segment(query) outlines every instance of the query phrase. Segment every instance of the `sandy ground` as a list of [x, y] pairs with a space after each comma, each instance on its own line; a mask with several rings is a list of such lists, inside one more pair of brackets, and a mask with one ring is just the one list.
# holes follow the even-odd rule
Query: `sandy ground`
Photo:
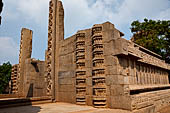
[[130, 112], [122, 110], [110, 109], [100, 109], [94, 108], [90, 106], [82, 106], [66, 103], [50, 103], [46, 104], [42, 104], [29, 106], [23, 106], [15, 107], [0, 109], [0, 113], [130, 113]]
[[168, 106], [164, 108], [159, 111], [158, 113], [170, 113], [170, 106]]
[[16, 99], [18, 98], [0, 98], [0, 100], [11, 100]]
[[[50, 103], [46, 104], [41, 104], [35, 105], [14, 107], [8, 108], [3, 108], [5, 109], [1, 108], [0, 111], [0, 113], [131, 113], [131, 112], [123, 110], [117, 109], [100, 109], [94, 108], [90, 106], [81, 106], [73, 104], [65, 103]], [[164, 108], [158, 112], [156, 113], [170, 113], [170, 106]]]

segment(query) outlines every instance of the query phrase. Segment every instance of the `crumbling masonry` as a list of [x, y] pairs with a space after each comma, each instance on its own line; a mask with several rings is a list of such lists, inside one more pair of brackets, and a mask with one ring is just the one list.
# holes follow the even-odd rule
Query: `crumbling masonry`
[[153, 113], [162, 108], [170, 104], [170, 91], [169, 78], [170, 66], [163, 61], [160, 56], [130, 41], [123, 38], [124, 34], [115, 28], [113, 24], [109, 22], [94, 25], [92, 28], [78, 31], [76, 34], [68, 38], [64, 39], [64, 10], [61, 1], [55, 0], [51, 0], [49, 8], [48, 44], [48, 47], [45, 53], [45, 61], [42, 61], [31, 59], [32, 43], [32, 31], [25, 29], [22, 30], [21, 37], [21, 44], [19, 64], [13, 66], [12, 78], [17, 78], [17, 85], [15, 85], [15, 79], [12, 79], [13, 87], [12, 93], [17, 93], [22, 97], [30, 97], [49, 96], [53, 101], [62, 102], [67, 102], [82, 105], [87, 105], [101, 108], [102, 107], [124, 109], [139, 113]]

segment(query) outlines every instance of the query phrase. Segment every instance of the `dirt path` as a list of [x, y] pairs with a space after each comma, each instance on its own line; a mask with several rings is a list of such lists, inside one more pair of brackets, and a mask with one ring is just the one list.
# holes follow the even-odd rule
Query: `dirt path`
[[24, 106], [8, 108], [0, 109], [0, 113], [130, 113], [129, 111], [114, 109], [100, 109], [94, 108], [90, 106], [82, 106], [66, 103], [50, 103], [48, 104], [44, 104], [28, 106]]
[[170, 106], [166, 107], [160, 110], [158, 113], [170, 113]]

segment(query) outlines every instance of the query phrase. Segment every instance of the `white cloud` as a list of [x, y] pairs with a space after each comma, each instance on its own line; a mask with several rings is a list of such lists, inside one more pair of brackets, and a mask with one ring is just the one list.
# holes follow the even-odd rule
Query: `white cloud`
[[18, 59], [19, 52], [18, 45], [14, 42], [12, 38], [8, 37], [0, 37], [0, 64], [5, 62], [10, 61], [12, 64], [17, 63]]
[[167, 9], [160, 12], [155, 18], [157, 19], [170, 20], [170, 8], [167, 8]]
[[[155, 19], [169, 19], [169, 14], [170, 2], [167, 0], [161, 1], [163, 0], [141, 0], [143, 1], [135, 0], [96, 0], [92, 2], [89, 2], [92, 0], [65, 0], [63, 1], [66, 13], [66, 18], [65, 16], [66, 22], [66, 30], [67, 28], [66, 34], [74, 34], [78, 29], [82, 29], [86, 26], [92, 25], [91, 26], [96, 23], [101, 23], [105, 21], [110, 21], [114, 24], [121, 30], [125, 28], [129, 30], [129, 35], [130, 33], [130, 25], [132, 21], [137, 20], [143, 20], [144, 18]], [[87, 3], [91, 3], [90, 5]]]
[[[63, 2], [65, 10], [65, 21], [66, 35], [74, 34], [78, 30], [84, 29], [85, 28], [90, 27], [94, 24], [103, 22], [107, 20], [110, 15], [111, 11], [111, 6], [113, 5], [115, 6], [119, 4], [118, 0], [70, 0], [63, 0]], [[89, 4], [90, 3], [92, 4]]]
[[6, 14], [5, 15], [10, 19], [17, 19], [13, 17], [16, 17], [21, 18], [27, 21], [32, 21], [33, 23], [36, 22], [38, 24], [43, 24], [44, 21], [46, 21], [46, 19], [48, 16], [48, 8], [49, 0], [8, 0], [4, 1], [5, 6], [4, 10], [6, 10]]
[[[151, 18], [153, 18], [160, 14], [161, 12], [169, 7], [170, 8], [168, 4], [169, 4], [170, 4], [170, 2], [168, 3], [168, 0], [163, 0], [165, 1], [159, 0], [141, 0], [143, 1], [135, 0], [124, 0], [124, 1], [120, 7], [119, 5], [118, 13], [113, 14], [113, 18], [116, 18], [117, 15], [117, 20], [119, 19], [119, 20], [118, 23], [122, 24], [127, 23], [129, 23], [134, 20], [138, 19], [140, 20], [146, 17]], [[123, 18], [121, 19], [120, 19], [119, 18], [120, 15]]]
[[23, 16], [25, 16], [25, 18], [32, 19], [34, 20], [39, 24], [43, 22], [44, 22], [45, 18], [47, 18], [48, 14], [48, 6], [49, 0], [17, 0], [18, 4], [17, 5], [17, 10], [22, 13]]
[[66, 35], [75, 33], [78, 29], [78, 28], [81, 29], [81, 28], [86, 26], [88, 24], [96, 18], [94, 17], [98, 14], [94, 15], [93, 10], [92, 12], [88, 6], [88, 2], [85, 0], [64, 0], [63, 2], [65, 10], [65, 26], [66, 30], [65, 28]]
[[[65, 30], [66, 36], [71, 35], [69, 34], [74, 34], [77, 30], [86, 28], [92, 26], [92, 25], [97, 23], [101, 23], [105, 21], [110, 21], [114, 24], [121, 30], [125, 27], [128, 29], [131, 22], [138, 19], [138, 20], [142, 20], [146, 17], [152, 19], [169, 19], [170, 1], [168, 0], [163, 0], [165, 1], [159, 0], [111, 0], [62, 0], [64, 5], [65, 11]], [[7, 3], [14, 6], [15, 10], [18, 13], [10, 13], [9, 11], [9, 15], [14, 14], [15, 14], [19, 17], [21, 17], [25, 20], [30, 21], [34, 23], [46, 25], [45, 22], [47, 22], [48, 14], [48, 5], [49, 0], [6, 0]]]
[[[125, 33], [126, 38], [130, 39], [130, 25], [132, 21], [137, 20], [143, 20], [144, 18], [155, 19], [170, 19], [170, 14], [169, 16], [170, 8], [170, 0], [62, 0], [64, 5], [65, 13], [65, 33], [66, 37], [75, 34], [79, 30], [92, 27], [93, 24], [104, 23], [102, 22], [108, 21], [112, 22], [118, 29]], [[7, 18], [6, 24], [9, 28], [9, 32], [7, 27], [4, 27], [9, 33], [14, 34], [17, 32], [16, 29], [12, 30], [11, 31], [10, 26], [15, 26], [11, 24], [14, 23], [19, 27], [27, 27], [31, 28], [34, 32], [35, 36], [35, 41], [33, 41], [33, 46], [35, 42], [38, 47], [40, 47], [34, 51], [35, 47], [33, 47], [33, 57], [34, 53], [38, 53], [34, 56], [43, 56], [45, 55], [39, 52], [39, 48], [43, 48], [42, 51], [46, 49], [44, 45], [47, 40], [47, 35], [46, 37], [47, 32], [48, 12], [48, 8], [49, 0], [4, 0], [4, 4], [5, 6], [2, 13], [5, 16], [2, 18]], [[10, 43], [13, 43], [13, 40], [9, 38], [1, 38], [0, 42], [0, 46], [4, 46], [0, 49], [0, 59], [5, 59], [5, 55], [10, 56], [14, 54], [15, 60], [18, 54], [12, 52], [17, 50], [14, 45], [12, 47]], [[14, 51], [6, 51], [7, 49], [3, 43], [6, 39], [7, 46], [12, 48], [9, 48]], [[41, 39], [44, 43], [40, 45], [37, 45]], [[0, 37], [2, 37], [5, 32], [0, 32]], [[18, 36], [12, 36], [15, 37], [19, 37], [19, 33]], [[3, 36], [8, 36], [7, 34]]]

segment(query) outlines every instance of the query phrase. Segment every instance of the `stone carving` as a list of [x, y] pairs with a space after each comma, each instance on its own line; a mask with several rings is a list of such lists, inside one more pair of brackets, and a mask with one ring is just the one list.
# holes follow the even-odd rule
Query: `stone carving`
[[17, 83], [18, 69], [18, 64], [12, 66], [11, 79], [11, 87], [12, 85], [11, 89], [11, 93], [15, 94], [18, 93], [18, 87]]
[[46, 65], [45, 63], [46, 68], [46, 72], [45, 77], [47, 88], [47, 95], [52, 96], [52, 99], [56, 101], [60, 100], [59, 99], [59, 92], [58, 86], [59, 88], [58, 80], [59, 82], [58, 78], [59, 74], [58, 76], [59, 70], [58, 71], [59, 63], [59, 52], [56, 51], [59, 51], [60, 41], [61, 43], [64, 39], [64, 11], [63, 6], [61, 1], [55, 0], [51, 0], [49, 4], [49, 17], [48, 34], [48, 46], [46, 54]]
[[[103, 99], [106, 95], [105, 80], [105, 70], [103, 66], [104, 64], [103, 47], [104, 49], [102, 41], [102, 36], [101, 31], [102, 33], [102, 27], [98, 26], [99, 27], [93, 27], [92, 30], [92, 52], [93, 60], [92, 58], [93, 64], [93, 68], [92, 72], [93, 80], [92, 79], [93, 85], [93, 96], [95, 96], [95, 98], [102, 97], [103, 97], [102, 100], [98, 99], [97, 101], [93, 99], [93, 105], [95, 106], [106, 107], [106, 104], [107, 103], [101, 104], [103, 101]], [[106, 97], [104, 100], [106, 102]]]
[[76, 85], [81, 86], [86, 85], [86, 79], [77, 79], [76, 81]]
[[102, 27], [98, 26], [100, 27], [94, 27], [92, 30], [92, 35], [99, 33], [101, 33], [102, 29]]
[[[80, 32], [76, 34], [76, 103], [79, 104], [86, 104], [86, 71], [82, 71], [85, 69], [85, 33], [82, 33]], [[81, 80], [80, 78], [81, 76]], [[80, 97], [81, 95], [81, 99]]]
[[52, 67], [53, 69], [52, 65], [52, 61], [53, 63], [52, 58], [53, 46], [54, 36], [55, 28], [54, 30], [55, 26], [55, 22], [54, 24], [55, 18], [55, 5], [54, 1], [50, 1], [49, 6], [49, 19], [48, 34], [48, 46], [46, 54], [47, 54], [46, 63], [46, 71], [47, 71], [45, 75], [45, 79], [47, 84], [47, 95], [52, 95]]
[[76, 77], [79, 78], [86, 78], [83, 76], [86, 76], [86, 71], [76, 71]]
[[93, 91], [93, 95], [96, 96], [100, 96], [98, 97], [102, 96], [100, 97], [105, 96], [106, 96], [106, 88], [94, 88]]
[[102, 67], [104, 62], [104, 59], [96, 59], [94, 60], [93, 61], [93, 66], [96, 67]]
[[[46, 95], [50, 97], [53, 100], [64, 102], [68, 102], [83, 105], [88, 105], [96, 107], [106, 107], [120, 109], [124, 109], [141, 113], [153, 111], [156, 111], [170, 104], [169, 97], [170, 93], [169, 76], [170, 65], [161, 60], [160, 56], [132, 42], [122, 38], [123, 33], [116, 29], [112, 23], [108, 22], [101, 24], [97, 24], [89, 29], [79, 31], [74, 35], [64, 40], [64, 10], [61, 1], [55, 0], [50, 0], [49, 15], [48, 38], [48, 47], [45, 55], [45, 64], [26, 58], [30, 58], [31, 44], [27, 44], [26, 42], [31, 43], [31, 38], [25, 38], [25, 32], [22, 32], [20, 50], [19, 64], [18, 68], [17, 81], [18, 93], [21, 93], [24, 86], [22, 86], [22, 82], [27, 83], [28, 77], [25, 79], [22, 74], [25, 68], [28, 72], [30, 66], [32, 70], [31, 70], [26, 74], [32, 76], [37, 74], [42, 75], [44, 67], [45, 72], [43, 77], [46, 81]], [[43, 86], [40, 84], [42, 79], [36, 79], [39, 87]], [[16, 69], [13, 69], [12, 78], [16, 78], [14, 76]], [[39, 73], [36, 67], [40, 67], [42, 68]], [[28, 48], [28, 51], [24, 51], [26, 50], [25, 44]], [[27, 69], [23, 66], [28, 66]], [[37, 73], [35, 74], [31, 75], [32, 73]]]
[[93, 69], [92, 75], [95, 77], [101, 77], [99, 76], [103, 77], [105, 73], [105, 70], [103, 69], [95, 69], [94, 71]]
[[95, 51], [92, 53], [93, 55], [94, 60], [96, 58], [102, 58], [103, 56], [103, 51]]
[[94, 78], [93, 81], [93, 85], [96, 86], [104, 86], [106, 82], [105, 79], [106, 78]]

